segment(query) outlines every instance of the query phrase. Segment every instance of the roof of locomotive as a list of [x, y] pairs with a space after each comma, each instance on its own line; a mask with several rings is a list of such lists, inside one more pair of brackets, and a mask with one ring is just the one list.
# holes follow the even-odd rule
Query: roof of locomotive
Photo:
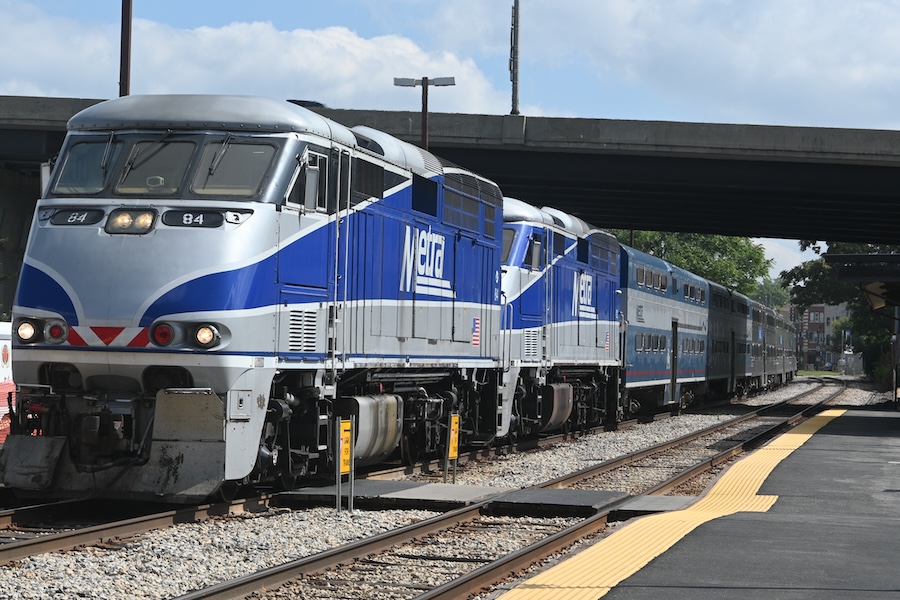
[[504, 221], [509, 222], [526, 221], [559, 227], [579, 237], [594, 235], [604, 238], [612, 245], [617, 244], [616, 238], [607, 232], [595, 227], [578, 217], [551, 207], [538, 208], [523, 201], [513, 198], [503, 197]]
[[349, 128], [293, 103], [261, 97], [221, 95], [131, 95], [105, 101], [82, 110], [68, 121], [68, 130], [83, 131], [137, 128], [144, 129], [204, 129], [268, 133], [289, 132], [309, 132], [350, 145], [356, 145], [356, 138]]
[[357, 135], [357, 139], [360, 146], [370, 151], [383, 156], [396, 164], [405, 165], [415, 172], [443, 172], [443, 164], [441, 160], [426, 150], [381, 131], [365, 126], [354, 126], [350, 131]]
[[554, 225], [555, 223], [552, 216], [538, 208], [523, 201], [513, 198], [503, 197], [503, 220], [508, 222], [523, 221], [529, 221], [549, 225]]

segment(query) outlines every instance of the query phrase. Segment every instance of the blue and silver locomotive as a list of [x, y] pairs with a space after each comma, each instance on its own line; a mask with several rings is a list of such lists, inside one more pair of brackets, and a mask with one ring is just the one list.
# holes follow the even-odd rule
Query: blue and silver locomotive
[[7, 486], [50, 495], [93, 494], [185, 501], [207, 498], [223, 486], [272, 479], [288, 484], [333, 463], [332, 426], [335, 416], [358, 418], [357, 455], [361, 461], [378, 461], [400, 448], [407, 459], [439, 448], [449, 410], [460, 412], [463, 444], [489, 443], [504, 424], [498, 420], [500, 285], [502, 198], [497, 185], [402, 141], [367, 128], [349, 129], [293, 104], [248, 97], [132, 96], [101, 103], [74, 116], [44, 197], [37, 206], [14, 305], [18, 393], [13, 434], [6, 442], [1, 462]]
[[565, 426], [583, 427], [605, 422], [610, 425], [621, 419], [622, 411], [619, 403], [620, 333], [618, 270], [619, 246], [614, 237], [589, 225], [580, 219], [549, 207], [540, 209], [507, 197], [504, 201], [503, 263], [503, 355], [510, 358], [505, 381], [515, 386], [512, 422], [514, 433], [535, 433], [555, 430]]

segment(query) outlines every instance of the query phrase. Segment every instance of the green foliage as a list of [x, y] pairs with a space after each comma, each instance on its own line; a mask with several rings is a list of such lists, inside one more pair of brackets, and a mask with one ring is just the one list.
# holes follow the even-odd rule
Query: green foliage
[[758, 285], [758, 280], [766, 276], [772, 261], [766, 259], [763, 247], [746, 238], [716, 235], [620, 230], [614, 229], [609, 231], [622, 242], [644, 252], [652, 254], [700, 276], [747, 295], [753, 295]]
[[872, 370], [872, 376], [881, 391], [887, 391], [893, 388], [893, 367], [891, 363], [891, 356], [889, 352], [884, 352], [872, 363], [876, 366]]
[[785, 287], [781, 278], [773, 279], [767, 276], [762, 279], [756, 290], [750, 297], [758, 302], [777, 309], [783, 308], [790, 301], [790, 293]]

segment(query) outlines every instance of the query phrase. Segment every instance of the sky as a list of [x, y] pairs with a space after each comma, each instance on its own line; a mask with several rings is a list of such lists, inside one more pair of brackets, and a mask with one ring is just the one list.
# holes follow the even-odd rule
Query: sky
[[[895, 40], [900, 27], [900, 0], [520, 0], [519, 113], [534, 116], [879, 129], [900, 129], [900, 45]], [[392, 85], [394, 77], [455, 77], [456, 86], [431, 89], [429, 111], [505, 115], [513, 108], [509, 68], [512, 0], [134, 0], [130, 93], [210, 93], [245, 94], [318, 101], [335, 109], [420, 110], [421, 91]], [[118, 97], [122, 0], [0, 0], [0, 95], [103, 98]], [[788, 240], [760, 240], [774, 264], [772, 275], [816, 256]]]

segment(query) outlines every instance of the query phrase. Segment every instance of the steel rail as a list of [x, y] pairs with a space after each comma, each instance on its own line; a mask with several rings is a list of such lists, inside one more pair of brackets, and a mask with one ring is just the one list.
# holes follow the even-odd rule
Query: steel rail
[[269, 506], [272, 496], [267, 495], [253, 498], [237, 500], [227, 503], [206, 504], [165, 511], [94, 526], [85, 527], [20, 541], [0, 545], [0, 565], [5, 565], [17, 560], [38, 554], [64, 550], [70, 550], [85, 546], [107, 543], [175, 524], [200, 521], [211, 517], [257, 511]]
[[478, 517], [482, 508], [492, 500], [486, 499], [465, 507], [459, 508], [440, 515], [369, 538], [293, 561], [179, 596], [176, 600], [219, 600], [243, 597], [264, 588], [274, 588], [303, 575], [321, 571], [343, 564], [347, 564], [362, 556], [383, 551], [401, 543], [439, 531]]
[[793, 416], [782, 421], [742, 442], [711, 457], [659, 484], [648, 490], [644, 495], [663, 495], [714, 467], [724, 463], [736, 456], [753, 449], [757, 448], [767, 441], [792, 428], [823, 410], [833, 401], [847, 390], [845, 383], [841, 389], [828, 397], [816, 403], [805, 408]]
[[[577, 439], [605, 430], [603, 425], [597, 425], [581, 431], [553, 434], [547, 436], [522, 439], [510, 444], [460, 451], [458, 461], [460, 465], [494, 456], [537, 450], [544, 446], [550, 446], [563, 442]], [[419, 473], [428, 474], [442, 471], [444, 467], [443, 458], [428, 458], [414, 465], [375, 469], [357, 474], [358, 479], [391, 480]], [[634, 427], [652, 421], [667, 419], [673, 416], [670, 412], [661, 412], [650, 415], [628, 419], [617, 424], [620, 429]], [[792, 398], [756, 410], [764, 410], [780, 406], [817, 391], [822, 386], [801, 393]], [[711, 408], [737, 406], [729, 402], [704, 405], [701, 408]]]
[[762, 413], [782, 407], [817, 391], [822, 388], [814, 388], [797, 396], [769, 405], [759, 407], [743, 415], [710, 426], [706, 428], [657, 445], [652, 447], [640, 450], [596, 464], [543, 483], [539, 487], [550, 488], [560, 488], [567, 487], [576, 482], [591, 478], [609, 471], [669, 450], [733, 425], [737, 425], [746, 421], [762, 417]]

